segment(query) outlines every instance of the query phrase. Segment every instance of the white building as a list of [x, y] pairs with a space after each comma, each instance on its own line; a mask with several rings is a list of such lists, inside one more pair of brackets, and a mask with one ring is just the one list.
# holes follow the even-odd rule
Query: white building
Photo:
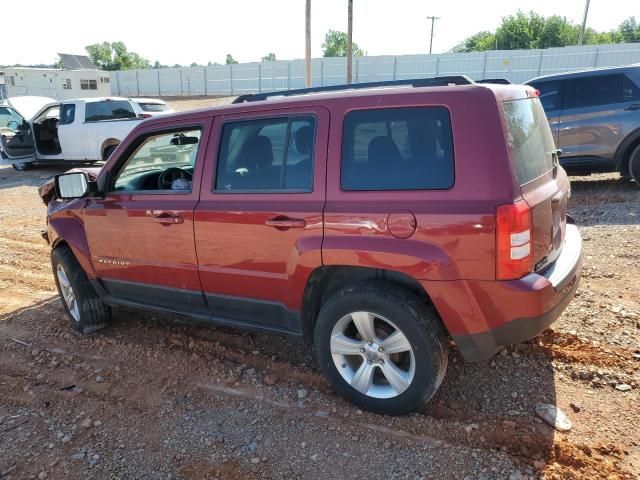
[[110, 96], [111, 92], [108, 72], [98, 70], [87, 57], [60, 54], [65, 69], [47, 68], [11, 67], [3, 69], [7, 93], [7, 97], [30, 95], [50, 97], [59, 100], [87, 97], [103, 97]]

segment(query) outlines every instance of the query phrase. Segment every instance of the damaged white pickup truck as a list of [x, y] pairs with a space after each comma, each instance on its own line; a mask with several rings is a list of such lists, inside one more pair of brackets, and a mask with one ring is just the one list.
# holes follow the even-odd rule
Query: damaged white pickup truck
[[44, 97], [23, 96], [10, 98], [0, 105], [0, 154], [3, 160], [10, 162], [16, 170], [24, 170], [34, 165], [54, 162], [87, 163], [106, 160], [131, 130], [151, 114], [145, 113], [133, 99], [113, 97], [109, 98], [90, 98], [59, 101]]

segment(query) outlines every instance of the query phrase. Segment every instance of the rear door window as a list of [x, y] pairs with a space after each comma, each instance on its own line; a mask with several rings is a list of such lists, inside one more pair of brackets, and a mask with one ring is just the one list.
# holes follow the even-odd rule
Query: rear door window
[[236, 121], [227, 123], [223, 127], [217, 171], [215, 191], [239, 192], [287, 191], [310, 192], [313, 186], [313, 170], [316, 121], [314, 116], [287, 117]]
[[623, 73], [614, 74], [591, 76], [572, 79], [570, 85], [570, 90], [567, 101], [567, 108], [574, 108], [605, 105], [637, 100], [640, 96], [640, 92], [637, 86]]
[[395, 108], [352, 111], [345, 116], [343, 135], [341, 177], [342, 190], [414, 190], [447, 189], [454, 185], [454, 163], [452, 133], [449, 111], [443, 107], [424, 107], [422, 108]]
[[521, 186], [541, 176], [553, 168], [553, 156], [555, 149], [553, 137], [540, 101], [536, 97], [503, 102], [507, 129], [507, 135], [511, 157]]
[[136, 118], [137, 116], [133, 110], [129, 102], [114, 100], [112, 101], [104, 101], [90, 102], [86, 103], [86, 116], [85, 121], [90, 122]]

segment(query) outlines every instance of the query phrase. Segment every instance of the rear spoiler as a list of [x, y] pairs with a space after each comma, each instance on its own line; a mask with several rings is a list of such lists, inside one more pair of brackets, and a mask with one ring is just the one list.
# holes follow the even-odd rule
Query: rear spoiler
[[503, 78], [487, 78], [489, 79], [476, 80], [475, 83], [484, 84], [502, 84], [507, 85], [513, 83], [508, 80]]

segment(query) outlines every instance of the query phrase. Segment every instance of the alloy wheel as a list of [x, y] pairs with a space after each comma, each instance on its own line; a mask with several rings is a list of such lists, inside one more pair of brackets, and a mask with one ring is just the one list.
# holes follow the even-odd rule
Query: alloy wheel
[[61, 264], [57, 264], [56, 273], [63, 299], [73, 319], [77, 322], [80, 320], [80, 313], [77, 299], [67, 275]]
[[333, 328], [330, 341], [330, 351], [336, 368], [344, 380], [359, 392], [373, 398], [386, 399], [398, 396], [409, 388], [415, 374], [416, 364], [413, 350], [407, 337], [393, 322], [379, 315], [363, 311], [357, 311], [342, 317]]

